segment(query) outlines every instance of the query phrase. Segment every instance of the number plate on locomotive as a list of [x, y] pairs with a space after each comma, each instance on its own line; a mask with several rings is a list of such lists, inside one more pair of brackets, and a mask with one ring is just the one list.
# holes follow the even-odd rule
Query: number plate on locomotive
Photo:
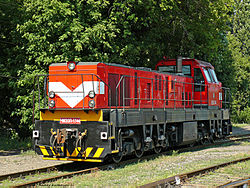
[[60, 118], [60, 124], [81, 124], [80, 118]]

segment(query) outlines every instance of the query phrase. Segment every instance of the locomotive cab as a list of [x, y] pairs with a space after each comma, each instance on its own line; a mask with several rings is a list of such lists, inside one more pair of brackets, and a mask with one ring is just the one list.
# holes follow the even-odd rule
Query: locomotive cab
[[194, 107], [214, 109], [218, 109], [222, 107], [222, 86], [221, 82], [218, 81], [214, 68], [211, 64], [206, 62], [194, 59], [182, 59], [181, 65], [182, 69], [181, 72], [177, 70], [178, 64], [177, 66], [177, 61], [174, 59], [169, 59], [165, 58], [164, 60], [160, 61], [159, 62], [156, 66], [156, 70], [170, 74], [184, 75], [187, 76], [191, 77], [193, 79], [193, 83]]

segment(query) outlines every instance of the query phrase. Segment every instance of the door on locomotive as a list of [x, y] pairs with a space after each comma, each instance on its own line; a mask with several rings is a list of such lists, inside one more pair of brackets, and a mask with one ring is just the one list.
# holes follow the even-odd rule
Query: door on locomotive
[[205, 72], [206, 79], [208, 83], [208, 104], [209, 108], [217, 108], [221, 107], [220, 102], [221, 98], [220, 100], [221, 93], [220, 95], [222, 85], [217, 79], [215, 72], [211, 67], [205, 67], [207, 68], [203, 68], [204, 74]]
[[221, 84], [217, 79], [215, 72], [211, 64], [210, 63], [202, 62], [199, 61], [195, 63], [194, 68], [194, 76], [193, 74], [194, 80], [194, 98], [196, 106], [209, 108], [210, 109], [217, 109], [221, 107], [220, 100], [220, 95], [222, 85]]

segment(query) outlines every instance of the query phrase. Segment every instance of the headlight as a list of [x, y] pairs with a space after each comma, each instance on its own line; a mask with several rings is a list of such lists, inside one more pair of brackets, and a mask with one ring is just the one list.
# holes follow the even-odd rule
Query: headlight
[[51, 108], [55, 106], [55, 101], [54, 100], [50, 100], [49, 103], [49, 107], [51, 107]]
[[94, 100], [90, 100], [89, 103], [89, 107], [94, 108], [95, 106], [95, 101]]
[[88, 92], [90, 93], [88, 94], [90, 98], [94, 98], [95, 96], [95, 92], [93, 90]]
[[39, 131], [37, 130], [33, 130], [33, 138], [39, 138]]
[[55, 92], [54, 91], [50, 91], [49, 94], [49, 96], [52, 100], [55, 96]]
[[72, 71], [75, 69], [75, 64], [76, 63], [72, 62], [68, 64], [68, 68], [71, 72]]

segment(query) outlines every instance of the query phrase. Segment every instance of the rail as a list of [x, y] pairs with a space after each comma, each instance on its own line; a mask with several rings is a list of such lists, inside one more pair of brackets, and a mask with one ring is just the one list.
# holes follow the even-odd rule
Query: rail
[[[91, 163], [91, 165], [86, 168], [82, 169], [79, 165], [73, 163], [61, 164], [57, 166], [49, 167], [50, 168], [54, 168], [59, 169], [61, 168], [65, 170], [65, 165], [72, 168], [67, 169], [70, 171], [74, 171], [73, 172], [64, 174], [57, 176], [52, 177], [43, 179], [43, 178], [38, 180], [24, 183], [12, 186], [13, 187], [24, 187], [31, 186], [40, 185], [43, 183], [52, 182], [58, 179], [64, 178], [68, 178], [73, 176], [76, 175], [84, 174], [98, 171], [99, 170], [103, 170], [107, 169], [108, 170], [123, 166], [127, 164], [136, 163], [141, 162], [145, 160], [153, 159], [160, 156], [161, 155], [168, 155], [172, 153], [174, 151], [170, 150], [159, 154], [150, 154], [146, 155], [139, 159], [138, 158], [128, 159], [124, 160], [126, 161], [122, 161], [118, 164], [116, 163], [108, 163], [103, 165], [100, 162], [98, 166], [94, 165], [96, 164]], [[228, 136], [226, 140], [222, 140], [214, 143], [207, 143], [204, 145], [200, 145], [192, 147], [182, 147], [178, 149], [179, 153], [186, 152], [194, 151], [213, 146], [215, 146], [219, 147], [223, 143], [237, 142], [239, 141], [248, 140], [249, 138], [249, 134], [243, 134], [245, 135]], [[13, 178], [24, 177], [30, 174], [35, 174], [38, 172], [45, 172], [50, 170], [46, 168], [42, 169], [34, 169], [34, 170], [17, 173], [9, 174], [1, 176], [0, 177], [0, 181], [10, 178]], [[77, 169], [78, 166], [81, 169]], [[249, 157], [245, 159], [248, 160]], [[231, 138], [235, 138], [236, 139], [231, 139]]]
[[186, 179], [189, 179], [193, 177], [203, 175], [207, 173], [223, 167], [238, 163], [243, 162], [250, 160], [250, 157], [245, 157], [247, 158], [243, 158], [236, 160], [232, 161], [216, 165], [201, 169], [193, 171], [188, 173], [180, 174], [164, 179], [147, 184], [140, 186], [140, 188], [145, 188], [160, 187], [164, 187], [170, 184], [171, 185], [180, 185], [182, 181], [183, 182], [188, 180]]

